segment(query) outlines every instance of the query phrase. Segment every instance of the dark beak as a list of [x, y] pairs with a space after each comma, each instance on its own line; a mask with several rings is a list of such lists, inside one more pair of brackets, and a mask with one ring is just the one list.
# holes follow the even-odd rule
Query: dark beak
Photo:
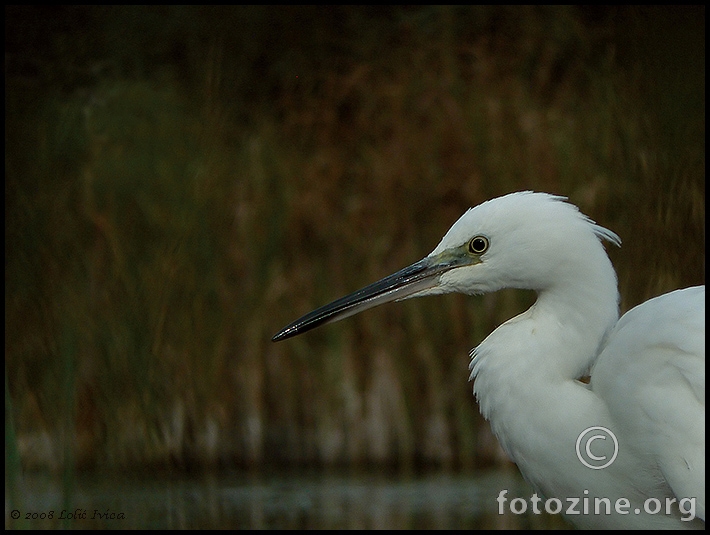
[[440, 275], [449, 270], [470, 263], [470, 258], [444, 253], [439, 255], [427, 257], [399, 271], [361, 289], [307, 314], [284, 328], [271, 339], [275, 342], [283, 340], [310, 330], [318, 326], [340, 320], [381, 304], [396, 300], [401, 300], [437, 286], [439, 282]]

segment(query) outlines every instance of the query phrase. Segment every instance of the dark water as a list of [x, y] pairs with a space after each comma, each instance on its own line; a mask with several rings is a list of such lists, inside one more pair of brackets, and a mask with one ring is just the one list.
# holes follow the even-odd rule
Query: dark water
[[508, 498], [529, 497], [532, 492], [515, 471], [468, 475], [444, 474], [438, 473], [412, 476], [368, 474], [278, 473], [251, 475], [228, 473], [187, 478], [139, 477], [120, 475], [82, 477], [76, 480], [69, 501], [65, 500], [60, 481], [38, 476], [25, 476], [17, 503], [9, 504], [6, 491], [5, 528], [166, 529], [420, 529], [482, 529], [511, 528], [546, 529], [567, 526], [559, 518], [546, 515], [512, 514], [507, 506], [501, 516], [496, 498], [502, 489], [508, 489]]

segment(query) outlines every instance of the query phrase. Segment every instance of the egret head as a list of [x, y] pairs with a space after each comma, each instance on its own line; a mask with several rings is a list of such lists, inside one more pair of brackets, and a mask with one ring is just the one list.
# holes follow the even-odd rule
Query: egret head
[[509, 288], [531, 289], [541, 291], [570, 277], [579, 279], [579, 270], [599, 264], [606, 271], [613, 271], [599, 239], [619, 244], [620, 240], [614, 233], [597, 225], [561, 197], [544, 193], [518, 192], [491, 200], [469, 210], [452, 226], [432, 253], [420, 261], [362, 289], [316, 310], [294, 322], [275, 335], [273, 340], [278, 341], [309, 330], [319, 325], [339, 320], [386, 302], [420, 296], [456, 292], [478, 294]]
[[591, 262], [608, 264], [608, 259], [599, 239], [605, 239], [619, 246], [620, 240], [616, 234], [597, 225], [563, 197], [526, 191], [514, 193], [488, 201], [468, 210], [449, 230], [438, 245], [427, 258], [434, 259], [454, 255], [461, 259], [460, 267], [442, 273], [436, 286], [416, 295], [456, 292], [471, 294], [487, 293], [506, 288], [543, 290], [559, 282], [569, 275], [576, 276], [575, 264], [587, 265]]

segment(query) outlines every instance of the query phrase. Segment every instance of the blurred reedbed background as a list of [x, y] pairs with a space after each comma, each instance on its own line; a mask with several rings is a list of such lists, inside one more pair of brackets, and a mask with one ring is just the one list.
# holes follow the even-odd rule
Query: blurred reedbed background
[[529, 189], [565, 195], [593, 219], [622, 236], [622, 248], [608, 250], [619, 276], [622, 311], [665, 291], [704, 282], [705, 7], [135, 7], [93, 7], [6, 7], [6, 176], [5, 257], [6, 456], [29, 469], [227, 466], [256, 468], [267, 465], [471, 469], [506, 462], [478, 411], [468, 379], [468, 352], [495, 327], [533, 303], [534, 294], [508, 291], [480, 298], [454, 295], [389, 305], [275, 345], [269, 340], [276, 331], [300, 315], [426, 256], [466, 208], [511, 191]]

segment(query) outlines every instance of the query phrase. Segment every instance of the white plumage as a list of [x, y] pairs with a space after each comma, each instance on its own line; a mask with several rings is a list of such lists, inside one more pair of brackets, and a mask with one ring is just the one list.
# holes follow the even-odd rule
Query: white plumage
[[[386, 302], [417, 296], [454, 292], [478, 294], [509, 288], [536, 290], [538, 299], [531, 308], [500, 326], [471, 352], [471, 375], [480, 409], [506, 452], [544, 499], [556, 498], [564, 507], [579, 499], [578, 513], [565, 516], [581, 528], [704, 528], [705, 508], [705, 286], [675, 291], [645, 302], [618, 318], [617, 278], [601, 240], [620, 245], [617, 234], [598, 226], [561, 197], [542, 193], [520, 192], [493, 199], [467, 211], [451, 228], [430, 255], [403, 270], [321, 308], [292, 323], [273, 338], [280, 340]], [[618, 439], [617, 457], [603, 469], [592, 469], [580, 461], [576, 439], [591, 426], [607, 429]], [[586, 451], [600, 458], [612, 458], [613, 441], [599, 438]], [[578, 380], [592, 370], [589, 385]], [[611, 514], [604, 514], [606, 500], [611, 504]], [[593, 510], [599, 499], [602, 506], [598, 514]]]

